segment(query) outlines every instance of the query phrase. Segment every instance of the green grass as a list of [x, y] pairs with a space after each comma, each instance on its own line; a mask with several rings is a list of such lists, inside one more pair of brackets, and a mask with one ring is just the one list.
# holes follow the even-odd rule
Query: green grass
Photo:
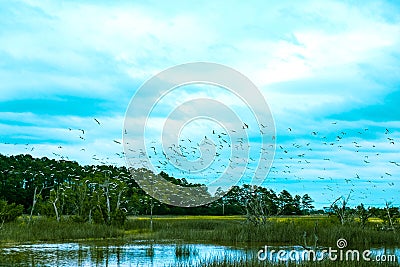
[[363, 228], [357, 224], [341, 226], [335, 219], [324, 216], [281, 217], [273, 218], [265, 225], [256, 226], [249, 224], [240, 216], [165, 216], [153, 218], [153, 230], [150, 229], [150, 217], [130, 217], [123, 227], [119, 227], [75, 222], [66, 218], [59, 223], [52, 219], [38, 217], [29, 225], [25, 219], [21, 218], [17, 221], [12, 223], [6, 223], [0, 231], [0, 243], [15, 242], [54, 241], [101, 239], [114, 238], [122, 241], [139, 240], [159, 241], [170, 240], [189, 242], [208, 243], [232, 245], [243, 243], [256, 245], [260, 244], [265, 245], [314, 245], [316, 236], [318, 240], [317, 245], [324, 246], [334, 246], [339, 238], [345, 238], [350, 246], [361, 248], [379, 245], [388, 245], [397, 246], [400, 242], [400, 232], [380, 231], [375, 221]]
[[[247, 223], [242, 216], [161, 216], [153, 218], [153, 229], [150, 230], [150, 217], [130, 217], [123, 227], [119, 227], [85, 223], [79, 223], [65, 218], [59, 223], [52, 219], [37, 217], [29, 224], [25, 218], [19, 218], [16, 222], [4, 224], [0, 231], [0, 245], [10, 243], [39, 242], [61, 242], [112, 239], [112, 242], [128, 242], [132, 240], [147, 240], [152, 243], [172, 242], [176, 243], [175, 255], [178, 259], [197, 255], [198, 251], [188, 243], [197, 243], [246, 246], [260, 248], [265, 245], [305, 245], [304, 240], [309, 245], [313, 245], [317, 236], [318, 240], [317, 245], [325, 247], [335, 247], [338, 238], [345, 238], [348, 242], [349, 248], [356, 248], [360, 249], [383, 245], [396, 247], [400, 242], [400, 232], [386, 231], [379, 230], [379, 221], [371, 221], [365, 228], [361, 228], [357, 223], [342, 226], [333, 218], [322, 216], [284, 217], [271, 218], [266, 225], [255, 226]], [[224, 266], [228, 267], [255, 266], [333, 266], [398, 266], [398, 263], [355, 262], [334, 262], [330, 261], [318, 262], [308, 262], [297, 265], [293, 263], [275, 265], [255, 259], [237, 259], [227, 258], [225, 259], [206, 259], [195, 265], [201, 267], [217, 267]], [[151, 247], [145, 252], [149, 257], [153, 256], [155, 250]], [[15, 262], [25, 262], [30, 259], [22, 258]], [[183, 264], [182, 267], [189, 266]]]
[[[335, 219], [326, 217], [309, 217], [277, 218], [264, 225], [256, 226], [248, 224], [241, 218], [231, 219], [218, 218], [200, 219], [193, 216], [182, 219], [176, 218], [157, 218], [153, 220], [153, 232], [148, 235], [155, 240], [171, 239], [189, 242], [214, 243], [221, 244], [256, 243], [266, 244], [305, 245], [305, 240], [308, 245], [314, 245], [316, 235], [318, 239], [317, 245], [326, 246], [334, 246], [339, 238], [344, 238], [348, 241], [349, 246], [366, 247], [377, 245], [398, 245], [400, 242], [400, 233], [389, 231], [379, 231], [375, 223], [371, 223], [367, 227], [363, 228], [356, 224], [342, 226]], [[141, 218], [139, 219], [132, 219], [127, 222], [125, 226], [125, 230], [134, 229], [139, 232], [143, 232], [149, 229], [150, 222], [148, 218]]]
[[15, 222], [4, 224], [3, 228], [0, 231], [0, 243], [32, 242], [49, 241], [87, 240], [93, 239], [122, 238], [124, 234], [123, 230], [110, 226], [74, 222], [66, 220], [59, 223], [57, 221], [44, 218], [37, 218], [30, 224], [23, 220], [19, 220]]
[[198, 255], [198, 249], [193, 246], [185, 244], [177, 244], [175, 248], [175, 256], [178, 258], [182, 258], [189, 257], [193, 256]]

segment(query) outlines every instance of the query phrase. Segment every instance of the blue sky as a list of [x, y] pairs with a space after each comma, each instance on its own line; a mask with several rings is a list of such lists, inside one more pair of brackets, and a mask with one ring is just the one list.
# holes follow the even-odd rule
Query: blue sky
[[[131, 1], [1, 1], [0, 7], [0, 153], [8, 155], [26, 153], [39, 157], [67, 158], [84, 164], [101, 163], [124, 165], [124, 159], [120, 157], [122, 148], [116, 141], [121, 141], [125, 111], [137, 88], [152, 76], [169, 67], [187, 62], [208, 61], [223, 64], [236, 69], [251, 79], [264, 95], [274, 116], [277, 135], [277, 148], [273, 167], [264, 184], [277, 191], [285, 189], [298, 194], [309, 193], [316, 201], [318, 206], [325, 206], [337, 197], [351, 192], [353, 205], [360, 203], [383, 205], [386, 200], [399, 205], [400, 167], [395, 164], [400, 161], [400, 33], [400, 6], [394, 1], [261, 1], [247, 4], [242, 1], [198, 3], [194, 1], [175, 2], [145, 1], [138, 3]], [[209, 90], [205, 93], [229, 103], [230, 95]], [[204, 94], [184, 87], [181, 93], [189, 98]]]

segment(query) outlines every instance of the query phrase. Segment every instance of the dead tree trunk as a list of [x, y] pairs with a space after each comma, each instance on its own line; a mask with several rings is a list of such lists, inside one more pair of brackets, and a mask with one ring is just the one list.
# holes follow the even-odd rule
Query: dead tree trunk
[[38, 196], [40, 196], [42, 192], [43, 188], [44, 190], [44, 185], [40, 190], [38, 194], [37, 192], [38, 188], [37, 185], [34, 190], [34, 194], [33, 199], [32, 206], [29, 219], [29, 223], [33, 222], [32, 221], [32, 220], [34, 209], [38, 200]]
[[395, 233], [395, 228], [393, 222], [392, 217], [390, 213], [390, 207], [388, 202], [385, 203], [385, 208], [387, 213], [388, 219], [390, 225], [390, 229], [394, 231]]
[[58, 192], [56, 197], [52, 202], [52, 203], [55, 213], [57, 222], [60, 222], [60, 217], [57, 206], [58, 198]]

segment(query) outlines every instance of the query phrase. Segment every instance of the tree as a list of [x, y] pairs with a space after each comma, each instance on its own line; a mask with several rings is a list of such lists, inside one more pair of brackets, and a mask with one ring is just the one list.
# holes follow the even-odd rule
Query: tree
[[303, 214], [310, 214], [310, 211], [314, 209], [315, 207], [311, 204], [314, 202], [311, 197], [307, 194], [304, 194], [301, 199], [301, 209]]
[[32, 205], [29, 218], [29, 222], [32, 222], [32, 219], [35, 207], [38, 202], [39, 199], [41, 199], [41, 194], [43, 190], [46, 187], [42, 186], [39, 192], [37, 192], [38, 188], [38, 186], [36, 186], [34, 190], [33, 200], [32, 201]]
[[50, 196], [49, 200], [53, 207], [55, 214], [57, 222], [60, 222], [61, 215], [59, 209], [60, 211], [59, 202], [60, 194], [60, 190], [58, 189], [52, 189], [50, 192]]
[[356, 213], [360, 221], [360, 224], [362, 228], [364, 228], [368, 220], [372, 215], [371, 209], [370, 208], [366, 209], [363, 204], [362, 202], [356, 209]]
[[352, 218], [353, 215], [350, 209], [347, 207], [350, 196], [350, 193], [347, 198], [345, 198], [342, 196], [338, 198], [331, 204], [331, 208], [339, 220], [342, 225], [349, 222]]
[[398, 218], [400, 218], [400, 212], [399, 208], [393, 207], [390, 202], [385, 201], [385, 206], [378, 215], [379, 218], [383, 220], [384, 224], [385, 227], [382, 229], [390, 230], [395, 232], [397, 227], [398, 222]]
[[247, 221], [251, 223], [256, 225], [261, 224], [265, 224], [268, 222], [268, 218], [274, 215], [278, 215], [279, 211], [277, 204], [277, 197], [275, 193], [271, 190], [262, 187], [252, 186], [248, 186], [246, 185], [242, 187], [245, 189], [243, 197], [245, 198], [245, 203], [246, 215]]
[[294, 199], [291, 194], [286, 190], [284, 190], [279, 194], [278, 198], [279, 208], [280, 212], [278, 213], [285, 215], [295, 215], [300, 213], [300, 197], [296, 195]]
[[23, 212], [23, 207], [24, 206], [15, 204], [16, 203], [9, 204], [4, 200], [0, 200], [0, 229], [1, 229], [4, 223], [11, 222], [16, 220], [18, 216], [21, 216]]

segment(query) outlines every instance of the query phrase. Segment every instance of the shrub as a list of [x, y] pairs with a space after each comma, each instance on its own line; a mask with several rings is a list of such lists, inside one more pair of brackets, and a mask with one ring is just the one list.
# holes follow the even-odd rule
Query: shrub
[[124, 224], [126, 220], [126, 213], [119, 209], [115, 211], [114, 212], [112, 215], [112, 224], [116, 226], [120, 226], [124, 225]]
[[21, 216], [23, 212], [23, 206], [21, 205], [16, 205], [15, 203], [9, 204], [4, 200], [0, 200], [0, 223], [4, 223], [11, 222], [16, 220], [18, 216]]

